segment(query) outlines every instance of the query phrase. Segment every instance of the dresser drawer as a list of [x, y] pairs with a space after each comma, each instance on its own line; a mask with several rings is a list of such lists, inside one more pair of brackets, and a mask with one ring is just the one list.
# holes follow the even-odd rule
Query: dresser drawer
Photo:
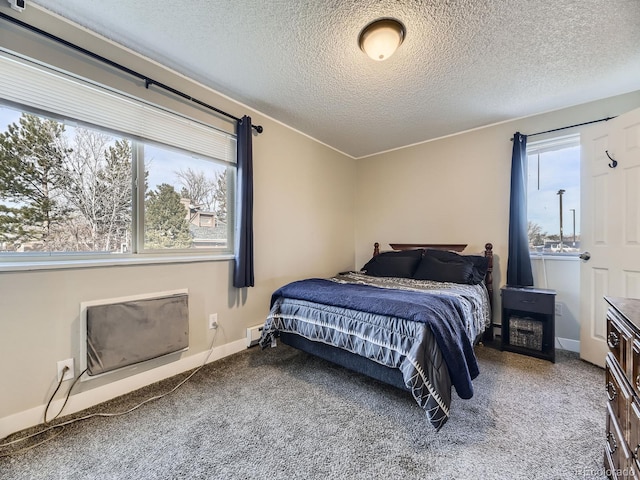
[[631, 360], [631, 376], [629, 379], [632, 385], [636, 395], [640, 396], [640, 342], [638, 339], [634, 339], [632, 343]]
[[640, 452], [640, 406], [637, 399], [632, 402], [629, 414], [629, 423], [630, 427], [629, 440], [629, 447], [632, 458], [632, 462], [635, 469], [640, 469], [640, 458], [639, 460]]
[[604, 465], [609, 478], [618, 479], [640, 479], [640, 299], [605, 297], [606, 302], [610, 305], [606, 313], [606, 339], [609, 351], [606, 355], [605, 367], [606, 397], [606, 440], [604, 450]]
[[606, 390], [607, 402], [620, 427], [624, 439], [629, 438], [629, 411], [633, 398], [633, 394], [623, 373], [611, 353], [608, 353], [606, 360], [606, 370], [605, 374], [606, 382]]
[[605, 458], [605, 463], [609, 462], [613, 464], [613, 468], [611, 472], [613, 478], [630, 478], [632, 462], [631, 454], [611, 410], [608, 405], [606, 419], [606, 435]]
[[519, 310], [527, 312], [547, 314], [554, 314], [555, 306], [555, 293], [546, 293], [538, 290], [516, 289], [502, 290], [502, 306], [506, 309]]
[[624, 327], [622, 322], [617, 316], [615, 312], [610, 309], [607, 313], [607, 343], [609, 350], [616, 359], [624, 373], [627, 374], [627, 369], [630, 365], [631, 359], [626, 359], [629, 346], [633, 340], [632, 334]]

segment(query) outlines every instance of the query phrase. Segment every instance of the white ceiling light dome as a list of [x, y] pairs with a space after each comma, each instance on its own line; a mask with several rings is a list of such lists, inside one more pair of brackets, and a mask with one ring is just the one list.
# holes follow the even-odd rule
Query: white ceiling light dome
[[368, 56], [374, 60], [379, 61], [385, 60], [391, 56], [403, 42], [406, 32], [404, 25], [396, 19], [388, 18], [384, 18], [373, 21], [363, 28], [359, 36], [359, 46]]

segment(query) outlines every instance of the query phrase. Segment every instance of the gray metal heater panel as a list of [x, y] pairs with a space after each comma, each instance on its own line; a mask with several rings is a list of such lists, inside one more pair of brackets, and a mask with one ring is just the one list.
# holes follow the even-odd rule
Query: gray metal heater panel
[[91, 306], [87, 307], [86, 320], [87, 372], [90, 377], [188, 348], [189, 327], [188, 308], [188, 294], [129, 301], [118, 303]]

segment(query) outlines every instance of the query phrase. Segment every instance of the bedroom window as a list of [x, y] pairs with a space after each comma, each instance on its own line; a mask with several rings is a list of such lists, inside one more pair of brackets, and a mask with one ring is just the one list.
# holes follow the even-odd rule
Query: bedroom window
[[528, 166], [527, 203], [529, 244], [531, 253], [561, 255], [577, 255], [580, 248], [580, 135], [571, 135], [535, 142], [531, 142], [527, 144]]
[[230, 213], [227, 207], [233, 203], [229, 197], [232, 192], [234, 169], [222, 163], [164, 147], [148, 144], [143, 146], [144, 154], [144, 170], [143, 174], [146, 178], [146, 186], [144, 198], [144, 231], [141, 250], [224, 248], [228, 247]]
[[6, 84], [21, 85], [21, 89], [4, 89], [5, 80], [0, 80], [0, 245], [0, 261], [79, 260], [142, 258], [152, 259], [168, 253], [194, 259], [194, 253], [205, 254], [205, 259], [220, 255], [228, 257], [233, 251], [233, 232], [235, 165], [235, 137], [196, 121], [102, 87], [7, 54], [0, 54], [0, 68], [9, 75]]

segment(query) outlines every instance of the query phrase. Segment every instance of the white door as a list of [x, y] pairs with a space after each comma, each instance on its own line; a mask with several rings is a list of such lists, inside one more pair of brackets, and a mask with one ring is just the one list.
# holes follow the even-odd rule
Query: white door
[[[582, 172], [581, 177], [581, 250], [590, 254], [589, 260], [582, 260], [581, 269], [580, 308], [581, 329], [580, 342], [580, 355], [584, 360], [603, 367], [608, 349], [606, 342], [606, 313], [608, 305], [603, 296], [640, 298], [640, 108], [590, 128], [581, 135]], [[618, 162], [615, 168], [609, 167], [615, 163], [612, 159]]]

